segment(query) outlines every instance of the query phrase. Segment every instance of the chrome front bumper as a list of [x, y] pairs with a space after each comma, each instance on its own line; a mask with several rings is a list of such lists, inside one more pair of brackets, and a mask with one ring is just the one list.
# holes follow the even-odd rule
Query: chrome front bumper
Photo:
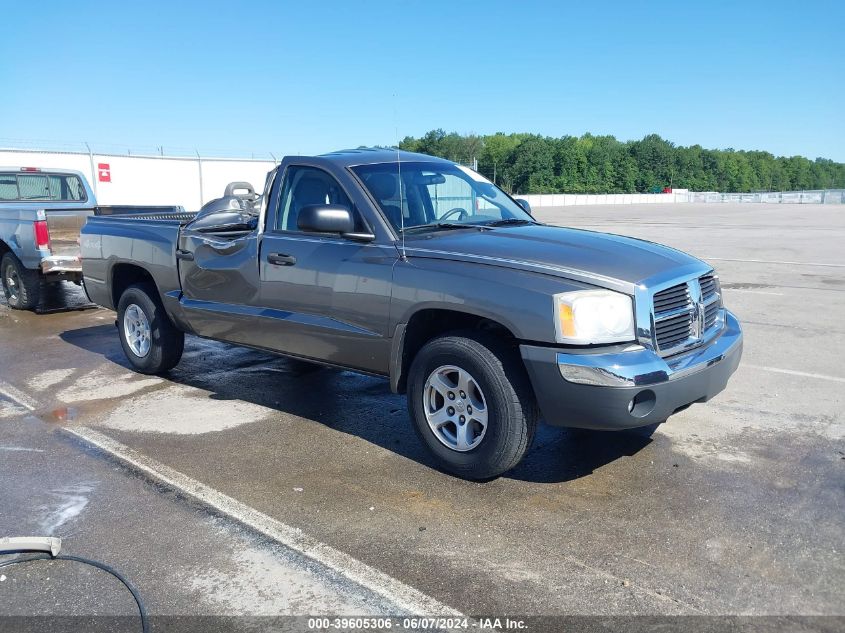
[[677, 379], [706, 369], [722, 361], [742, 346], [742, 331], [737, 319], [729, 312], [725, 310], [725, 326], [717, 337], [706, 345], [676, 356], [664, 359], [652, 350], [637, 345], [620, 352], [589, 354], [579, 354], [557, 353], [557, 363], [562, 377], [570, 383], [604, 386], [645, 386]]
[[643, 426], [663, 421], [677, 411], [695, 402], [704, 402], [722, 391], [738, 366], [742, 354], [743, 336], [739, 323], [733, 314], [725, 310], [723, 330], [703, 346], [669, 358], [662, 358], [655, 352], [639, 345], [611, 352], [586, 350], [564, 351], [559, 349], [527, 345], [519, 347], [545, 420], [552, 425], [569, 426], [610, 430]]

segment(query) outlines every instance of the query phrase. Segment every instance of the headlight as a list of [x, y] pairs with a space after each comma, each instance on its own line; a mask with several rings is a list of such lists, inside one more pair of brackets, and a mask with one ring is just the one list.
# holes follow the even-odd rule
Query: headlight
[[558, 343], [583, 344], [609, 343], [635, 340], [632, 298], [626, 295], [608, 290], [586, 290], [558, 294], [554, 296], [556, 339]]

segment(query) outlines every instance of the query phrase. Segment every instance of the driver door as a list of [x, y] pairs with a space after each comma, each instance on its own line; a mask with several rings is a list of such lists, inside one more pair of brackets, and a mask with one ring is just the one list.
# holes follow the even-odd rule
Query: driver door
[[369, 232], [364, 219], [339, 181], [321, 168], [305, 165], [288, 165], [278, 192], [273, 198], [261, 244], [259, 258], [260, 304], [263, 308], [260, 331], [261, 346], [294, 355], [377, 373], [384, 373], [388, 366], [390, 342], [388, 337], [392, 271], [398, 252], [392, 243], [362, 242], [335, 234], [308, 233], [299, 228], [297, 220], [303, 206], [318, 204], [332, 204], [347, 207], [356, 218], [356, 230]]

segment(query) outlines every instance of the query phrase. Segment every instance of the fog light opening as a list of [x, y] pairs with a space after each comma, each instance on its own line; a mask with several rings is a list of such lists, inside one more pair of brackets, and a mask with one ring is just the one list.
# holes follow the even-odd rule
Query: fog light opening
[[656, 396], [654, 392], [650, 390], [643, 390], [636, 395], [628, 404], [628, 411], [632, 416], [640, 418], [644, 417], [651, 413], [654, 409], [656, 404]]

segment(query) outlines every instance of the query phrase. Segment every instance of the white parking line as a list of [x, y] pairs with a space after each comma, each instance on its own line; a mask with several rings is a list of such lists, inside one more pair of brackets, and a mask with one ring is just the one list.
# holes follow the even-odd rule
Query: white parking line
[[701, 259], [716, 261], [724, 261], [750, 263], [772, 264], [783, 265], [809, 266], [814, 267], [826, 267], [845, 268], [845, 264], [809, 262], [782, 261], [776, 260], [743, 259], [708, 257], [705, 256]]
[[370, 566], [303, 533], [298, 529], [270, 517], [190, 477], [139, 453], [107, 436], [90, 428], [83, 427], [62, 428], [62, 430], [107, 453], [137, 471], [184, 494], [287, 547], [317, 562], [363, 587], [383, 597], [408, 614], [440, 615], [452, 617], [464, 617], [461, 613], [441, 603], [435, 599]]
[[21, 452], [37, 452], [42, 453], [45, 451], [42, 449], [30, 448], [26, 447], [12, 446], [0, 446], [0, 451]]
[[743, 363], [741, 366], [747, 368], [803, 377], [825, 380], [834, 382], [845, 383], [845, 378], [841, 377], [815, 373], [805, 372], [794, 370], [778, 368], [766, 366], [761, 366]]
[[772, 292], [764, 291], [760, 290], [743, 288], [739, 288], [723, 287], [722, 290], [732, 292], [743, 292], [747, 293], [756, 294], [776, 296], [784, 296], [784, 293]]
[[0, 395], [30, 411], [34, 411], [37, 406], [37, 402], [15, 387], [3, 381], [0, 381]]

